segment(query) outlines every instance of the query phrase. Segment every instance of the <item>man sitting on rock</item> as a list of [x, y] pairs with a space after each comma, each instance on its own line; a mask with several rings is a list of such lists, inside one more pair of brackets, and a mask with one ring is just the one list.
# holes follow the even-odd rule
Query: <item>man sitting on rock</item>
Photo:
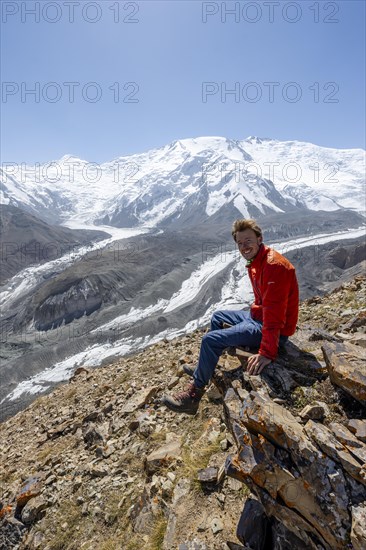
[[[299, 294], [295, 268], [286, 258], [276, 251], [264, 245], [262, 241], [262, 230], [253, 219], [241, 219], [235, 221], [232, 228], [232, 235], [242, 256], [246, 261], [246, 266], [253, 289], [255, 299], [249, 311], [237, 310], [221, 310], [214, 313], [211, 319], [210, 331], [205, 334], [202, 339], [198, 364], [195, 370], [185, 366], [185, 372], [193, 377], [193, 381], [186, 390], [171, 396], [163, 396], [162, 401], [170, 410], [194, 415], [198, 409], [200, 401], [213, 374], [219, 358], [226, 347], [246, 346], [259, 349], [257, 353], [249, 357], [247, 364], [247, 372], [252, 375], [257, 375], [276, 358], [279, 346], [283, 346], [290, 335], [294, 334], [298, 317], [299, 301]], [[229, 324], [231, 328], [223, 328], [223, 323]]]

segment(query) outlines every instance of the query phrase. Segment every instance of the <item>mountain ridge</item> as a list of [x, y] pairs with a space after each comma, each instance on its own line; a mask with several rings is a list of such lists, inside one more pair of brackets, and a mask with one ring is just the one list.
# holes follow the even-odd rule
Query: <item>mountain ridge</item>
[[[363, 205], [355, 198], [363, 193], [365, 156], [361, 149], [349, 149], [339, 150], [296, 141], [282, 141], [252, 137], [242, 140], [232, 140], [221, 137], [201, 137], [179, 140], [143, 153], [120, 157], [99, 165], [67, 155], [57, 161], [36, 168], [29, 166], [9, 166], [7, 171], [2, 171], [2, 202], [20, 206], [48, 221], [52, 219], [64, 224], [76, 220], [93, 224], [107, 223], [120, 227], [169, 225], [167, 215], [173, 223], [188, 206], [189, 201], [202, 189], [206, 190], [194, 208], [198, 216], [203, 214], [208, 218], [226, 204], [233, 203], [236, 196], [236, 207], [243, 217], [255, 215], [259, 212], [295, 210], [300, 207], [312, 210], [346, 208], [363, 212]], [[15, 172], [21, 170], [17, 180]]]
[[2, 263], [0, 281], [0, 286], [22, 269], [31, 265], [39, 265], [49, 262], [66, 254], [71, 255], [76, 248], [102, 240], [110, 235], [99, 229], [71, 229], [64, 226], [52, 225], [18, 207], [2, 204], [0, 214], [0, 229], [2, 252]]

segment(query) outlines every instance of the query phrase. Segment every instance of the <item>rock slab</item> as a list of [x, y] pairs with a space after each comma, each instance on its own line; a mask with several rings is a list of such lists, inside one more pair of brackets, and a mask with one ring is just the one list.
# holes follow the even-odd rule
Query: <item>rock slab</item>
[[332, 383], [340, 387], [355, 399], [366, 407], [366, 350], [358, 346], [348, 343], [325, 343], [322, 347], [324, 357], [329, 374]]

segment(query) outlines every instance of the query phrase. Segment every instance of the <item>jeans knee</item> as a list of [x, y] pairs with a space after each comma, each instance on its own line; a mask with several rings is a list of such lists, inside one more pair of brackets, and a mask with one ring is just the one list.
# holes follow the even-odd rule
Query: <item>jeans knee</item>
[[211, 330], [217, 330], [222, 329], [223, 325], [223, 311], [219, 310], [215, 312], [214, 312], [211, 318]]
[[201, 343], [202, 347], [207, 348], [205, 349], [210, 348], [214, 346], [217, 339], [217, 336], [215, 339], [215, 332], [217, 331], [210, 331], [203, 336], [202, 339]]
[[217, 323], [218, 321], [218, 312], [214, 312], [211, 317], [211, 323]]
[[212, 340], [211, 333], [212, 335], [212, 331], [210, 332], [209, 332], [204, 335], [203, 336], [201, 342], [202, 345], [206, 345]]
[[224, 340], [221, 333], [225, 331], [219, 330], [215, 330], [205, 334], [202, 339], [201, 346], [205, 352], [221, 353], [223, 349], [229, 346]]

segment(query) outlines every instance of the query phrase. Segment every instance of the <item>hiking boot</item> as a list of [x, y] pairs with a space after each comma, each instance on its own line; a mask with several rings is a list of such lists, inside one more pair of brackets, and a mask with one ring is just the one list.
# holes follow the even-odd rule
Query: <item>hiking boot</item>
[[191, 377], [193, 377], [194, 372], [196, 367], [187, 364], [183, 364], [183, 369], [184, 373]]
[[200, 400], [205, 392], [205, 388], [197, 388], [194, 383], [190, 383], [186, 390], [171, 396], [163, 396], [162, 403], [166, 406], [171, 410], [175, 412], [184, 413], [188, 414], [195, 415], [199, 407]]

